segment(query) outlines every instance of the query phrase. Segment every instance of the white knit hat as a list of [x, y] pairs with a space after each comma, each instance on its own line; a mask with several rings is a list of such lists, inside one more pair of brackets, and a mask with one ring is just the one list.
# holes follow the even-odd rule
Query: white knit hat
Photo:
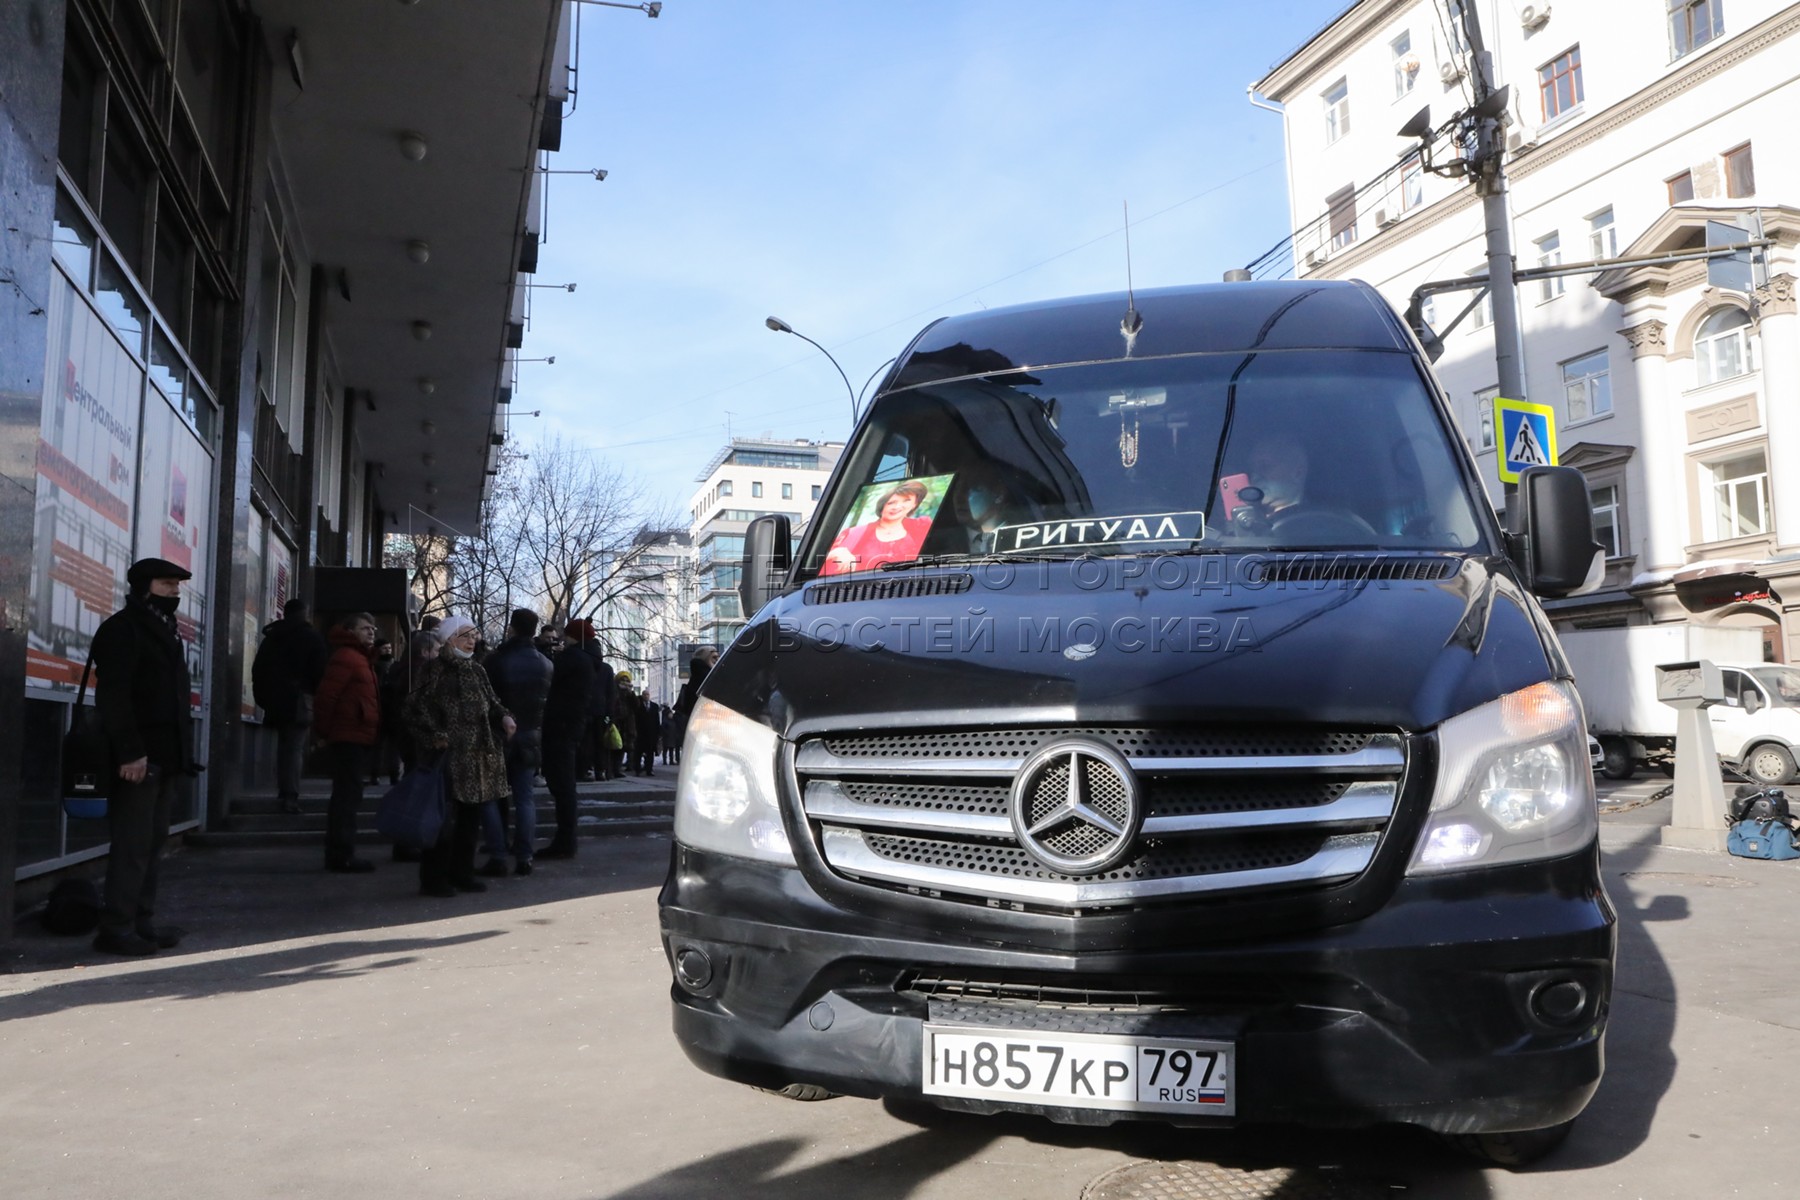
[[458, 615], [452, 615], [444, 618], [434, 631], [442, 643], [447, 643], [464, 631], [474, 628], [474, 623], [468, 618]]

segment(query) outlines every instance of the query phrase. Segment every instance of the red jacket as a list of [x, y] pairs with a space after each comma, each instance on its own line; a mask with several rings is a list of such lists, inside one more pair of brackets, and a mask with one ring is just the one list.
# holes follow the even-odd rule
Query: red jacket
[[379, 739], [380, 709], [377, 679], [370, 660], [373, 647], [363, 645], [359, 637], [347, 630], [333, 628], [328, 635], [334, 650], [314, 696], [314, 717], [311, 729], [313, 736], [321, 741], [373, 745]]

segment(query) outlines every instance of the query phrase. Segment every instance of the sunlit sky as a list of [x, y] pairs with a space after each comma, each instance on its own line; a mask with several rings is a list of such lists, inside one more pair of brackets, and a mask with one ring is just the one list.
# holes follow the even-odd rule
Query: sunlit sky
[[658, 20], [635, 11], [583, 5], [577, 93], [555, 169], [606, 169], [607, 179], [553, 175], [538, 283], [577, 283], [574, 294], [537, 288], [524, 355], [557, 361], [521, 364], [514, 436], [528, 444], [556, 435], [630, 470], [658, 503], [683, 516], [697, 476], [731, 435], [842, 440], [851, 428], [851, 397], [831, 362], [806, 342], [763, 326], [775, 314], [831, 351], [857, 390], [932, 318], [979, 308], [1125, 288], [1125, 205], [1130, 204], [1131, 281], [1140, 288], [1219, 279], [1287, 234], [1282, 118], [1248, 103], [1245, 87], [1346, 8], [1349, 0], [805, 0], [668, 0]]

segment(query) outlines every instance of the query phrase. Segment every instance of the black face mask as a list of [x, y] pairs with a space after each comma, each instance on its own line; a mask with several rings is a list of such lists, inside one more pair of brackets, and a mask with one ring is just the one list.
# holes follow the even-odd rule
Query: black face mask
[[166, 617], [172, 617], [177, 610], [180, 602], [180, 596], [165, 596], [149, 594], [144, 597], [153, 610]]

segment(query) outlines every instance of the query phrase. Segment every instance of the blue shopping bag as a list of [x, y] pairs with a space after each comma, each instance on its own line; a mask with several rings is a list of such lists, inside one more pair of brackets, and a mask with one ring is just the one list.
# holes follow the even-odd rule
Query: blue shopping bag
[[377, 806], [376, 823], [379, 832], [398, 845], [428, 847], [435, 845], [443, 828], [447, 798], [442, 760], [431, 765], [416, 765], [383, 795]]

